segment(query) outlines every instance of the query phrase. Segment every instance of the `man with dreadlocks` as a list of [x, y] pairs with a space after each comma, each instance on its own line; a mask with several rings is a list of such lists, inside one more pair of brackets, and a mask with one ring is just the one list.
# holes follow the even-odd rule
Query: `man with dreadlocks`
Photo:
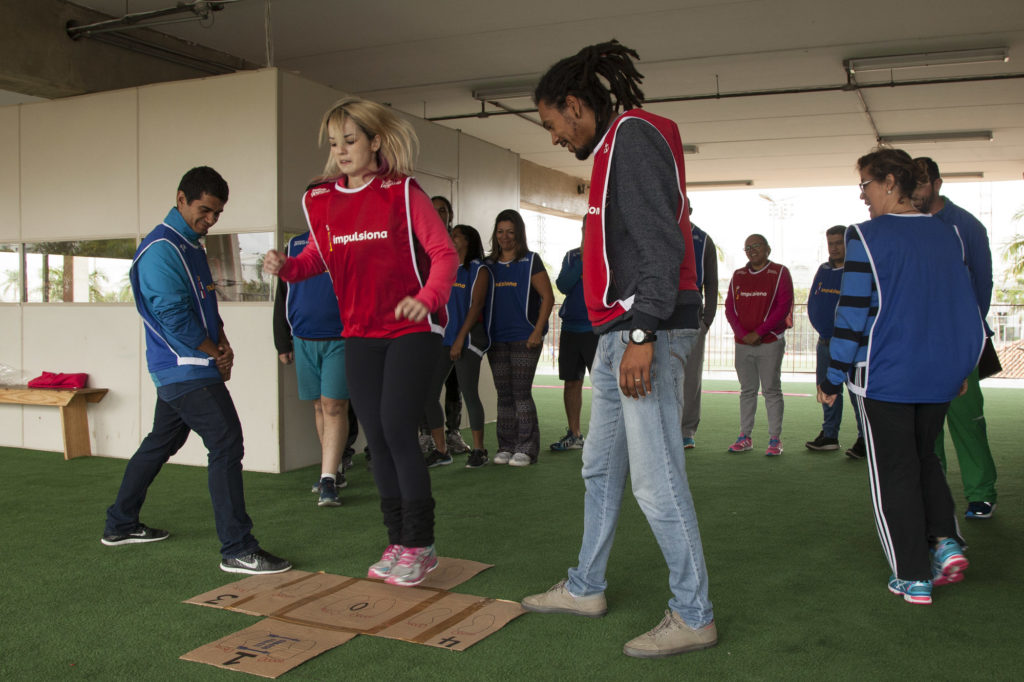
[[631, 476], [633, 492], [651, 527], [667, 563], [672, 597], [662, 623], [624, 645], [624, 654], [639, 657], [660, 657], [707, 648], [718, 643], [703, 552], [685, 469], [684, 447], [680, 428], [684, 363], [696, 340], [700, 304], [686, 199], [682, 145], [675, 123], [642, 110], [641, 75], [632, 64], [638, 53], [614, 41], [586, 48], [554, 65], [542, 78], [533, 94], [541, 119], [554, 144], [568, 148], [582, 161], [594, 153], [583, 262], [584, 293], [590, 319], [600, 339], [592, 373], [593, 392], [590, 429], [583, 453], [583, 476], [586, 487], [583, 538], [577, 566], [547, 592], [523, 599], [523, 608], [540, 613], [567, 613], [595, 617], [606, 613], [605, 574], [627, 475]]

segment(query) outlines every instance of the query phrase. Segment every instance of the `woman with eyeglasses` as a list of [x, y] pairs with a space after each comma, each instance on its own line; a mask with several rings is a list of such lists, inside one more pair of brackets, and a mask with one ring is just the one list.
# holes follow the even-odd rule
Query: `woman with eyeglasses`
[[912, 604], [931, 604], [932, 586], [959, 582], [969, 562], [963, 554], [952, 497], [934, 448], [949, 402], [959, 394], [979, 358], [985, 334], [957, 231], [936, 218], [916, 211], [910, 197], [924, 174], [905, 151], [881, 148], [858, 159], [861, 197], [869, 209], [870, 220], [847, 228], [845, 269], [830, 348], [831, 362], [825, 381], [818, 388], [818, 400], [831, 406], [844, 381], [862, 414], [872, 500], [877, 530], [891, 571], [887, 589]]

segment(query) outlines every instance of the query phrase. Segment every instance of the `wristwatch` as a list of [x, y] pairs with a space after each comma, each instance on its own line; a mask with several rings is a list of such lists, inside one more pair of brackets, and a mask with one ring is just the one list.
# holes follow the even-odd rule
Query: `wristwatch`
[[629, 334], [630, 341], [635, 344], [640, 345], [653, 342], [657, 339], [655, 332], [637, 328], [630, 331]]

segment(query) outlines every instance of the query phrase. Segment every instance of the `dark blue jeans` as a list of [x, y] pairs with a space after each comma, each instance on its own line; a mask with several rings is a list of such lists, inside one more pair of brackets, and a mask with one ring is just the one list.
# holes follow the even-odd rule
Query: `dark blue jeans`
[[226, 558], [244, 555], [259, 549], [258, 541], [251, 535], [252, 521], [246, 513], [242, 477], [243, 437], [237, 412], [226, 386], [221, 382], [194, 390], [167, 402], [157, 398], [153, 428], [129, 461], [115, 503], [107, 509], [106, 534], [129, 533], [139, 522], [139, 515], [149, 487], [163, 466], [184, 444], [190, 431], [196, 431], [208, 450], [208, 484], [222, 556]]

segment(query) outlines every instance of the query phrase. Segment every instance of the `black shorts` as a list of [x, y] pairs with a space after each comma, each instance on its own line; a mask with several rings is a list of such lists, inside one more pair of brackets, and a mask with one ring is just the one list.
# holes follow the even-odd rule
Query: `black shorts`
[[598, 336], [592, 332], [573, 332], [562, 330], [560, 335], [559, 350], [559, 379], [563, 381], [578, 381], [583, 380], [586, 371], [591, 369], [597, 348]]

